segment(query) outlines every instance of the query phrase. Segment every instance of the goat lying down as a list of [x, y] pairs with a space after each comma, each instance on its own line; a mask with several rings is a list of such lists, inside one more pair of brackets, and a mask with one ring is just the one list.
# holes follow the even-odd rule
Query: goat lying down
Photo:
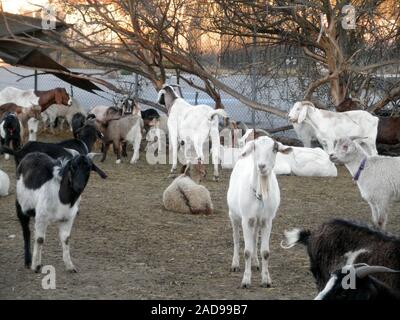
[[[275, 174], [280, 175], [289, 175], [323, 177], [337, 177], [337, 168], [330, 160], [329, 156], [325, 151], [320, 148], [292, 147], [292, 152], [287, 154], [281, 153], [277, 153], [274, 169]], [[241, 152], [241, 148], [232, 148], [220, 146], [220, 156], [222, 168], [233, 168], [240, 156]], [[239, 139], [239, 145], [244, 145], [245, 141], [248, 141], [249, 134], [251, 134], [252, 129], [250, 129], [243, 137]]]
[[[183, 173], [173, 181], [163, 193], [163, 202], [164, 206], [167, 210], [181, 213], [200, 214], [211, 214], [213, 211], [213, 205], [211, 200], [210, 193], [205, 187], [197, 183], [193, 180], [195, 174], [189, 172], [191, 171], [190, 166], [184, 166], [182, 170]], [[201, 166], [195, 165], [196, 170], [201, 170]], [[201, 172], [198, 172], [199, 175], [205, 175]]]
[[[55, 222], [59, 224], [59, 234], [63, 250], [63, 258], [67, 271], [77, 272], [71, 260], [69, 249], [70, 234], [74, 220], [79, 210], [81, 195], [87, 184], [91, 171], [98, 173], [103, 180], [108, 176], [91, 161], [93, 154], [81, 155], [75, 151], [71, 153], [72, 158], [55, 160], [43, 153], [36, 152], [26, 155], [17, 168], [17, 175], [16, 192], [17, 196], [16, 205], [16, 210], [23, 232], [24, 244], [25, 266], [39, 273], [41, 266], [41, 253], [48, 225]], [[32, 259], [30, 248], [30, 233], [29, 222], [31, 217], [35, 217], [34, 251]]]

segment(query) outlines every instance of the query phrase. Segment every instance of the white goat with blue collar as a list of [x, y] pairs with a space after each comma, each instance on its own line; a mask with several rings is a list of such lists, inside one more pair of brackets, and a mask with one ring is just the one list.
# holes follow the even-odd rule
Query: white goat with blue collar
[[357, 185], [360, 191], [362, 198], [367, 201], [370, 206], [372, 213], [372, 217], [374, 224], [383, 229], [386, 227], [389, 204], [394, 201], [400, 200], [400, 157], [393, 157], [374, 155], [376, 156], [369, 156], [358, 143], [354, 142], [352, 138], [342, 138], [336, 141], [334, 150], [330, 157], [331, 161], [337, 163], [344, 164], [349, 171]]
[[229, 212], [233, 230], [234, 250], [231, 271], [239, 271], [239, 228], [241, 223], [243, 231], [245, 246], [244, 254], [245, 258], [245, 269], [242, 281], [242, 288], [248, 288], [251, 283], [251, 265], [259, 267], [259, 263], [257, 251], [257, 245], [258, 235], [261, 234], [261, 244], [260, 251], [262, 259], [261, 286], [266, 287], [271, 287], [271, 281], [268, 268], [269, 254], [270, 256], [269, 242], [272, 225], [272, 221], [276, 214], [280, 203], [280, 191], [274, 169], [277, 152], [286, 153], [292, 152], [292, 148], [284, 146], [268, 137], [264, 136], [252, 141], [248, 142], [243, 149], [241, 157], [236, 163], [231, 175], [227, 197]]

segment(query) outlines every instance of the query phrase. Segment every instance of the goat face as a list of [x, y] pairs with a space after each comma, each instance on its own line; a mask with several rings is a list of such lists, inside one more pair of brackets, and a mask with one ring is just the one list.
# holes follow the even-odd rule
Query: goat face
[[350, 138], [346, 137], [347, 138], [341, 138], [335, 141], [334, 144], [334, 149], [333, 153], [330, 154], [330, 160], [335, 163], [340, 164], [344, 164], [349, 162], [353, 160], [354, 156], [355, 156], [356, 146], [355, 142]]
[[303, 101], [299, 101], [301, 102], [296, 102], [291, 109], [288, 114], [288, 118], [290, 122], [299, 124], [303, 122], [305, 119], [307, 115], [308, 110], [310, 106], [313, 107], [312, 103], [311, 102]]
[[242, 152], [241, 156], [244, 157], [252, 153], [254, 154], [254, 162], [259, 174], [263, 176], [268, 176], [272, 171], [275, 165], [277, 151], [286, 154], [292, 151], [292, 147], [287, 147], [276, 141], [268, 137], [264, 136], [255, 140], [248, 142], [245, 146]]
[[39, 121], [35, 118], [30, 118], [28, 121], [29, 139], [29, 141], [36, 141], [36, 136], [38, 129]]
[[64, 164], [60, 171], [60, 175], [63, 176], [66, 174], [68, 175], [68, 180], [69, 184], [74, 192], [78, 194], [81, 194], [85, 188], [89, 178], [91, 170], [97, 172], [101, 178], [105, 179], [108, 176], [91, 161], [91, 154], [87, 155], [77, 155], [75, 156]]

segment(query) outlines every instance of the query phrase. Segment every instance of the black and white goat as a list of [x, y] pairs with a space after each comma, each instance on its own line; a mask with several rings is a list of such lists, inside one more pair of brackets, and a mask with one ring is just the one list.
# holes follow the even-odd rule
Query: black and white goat
[[[318, 229], [313, 231], [302, 229], [294, 229], [290, 231], [285, 231], [285, 239], [281, 245], [285, 248], [290, 248], [299, 243], [306, 245], [310, 261], [310, 269], [316, 281], [318, 291], [322, 291], [330, 280], [331, 274], [345, 265], [351, 254], [354, 257], [350, 264], [359, 263], [364, 263], [373, 266], [384, 266], [396, 270], [400, 270], [400, 238], [381, 231], [377, 228], [371, 227], [361, 223], [340, 219], [335, 219], [321, 225]], [[377, 274], [378, 279], [395, 290], [400, 290], [400, 274], [386, 273]]]
[[[25, 265], [38, 273], [41, 267], [41, 253], [48, 225], [55, 222], [59, 223], [59, 234], [63, 250], [63, 259], [67, 270], [71, 272], [77, 272], [70, 258], [69, 245], [70, 234], [74, 220], [79, 210], [81, 195], [87, 184], [91, 171], [98, 173], [101, 178], [105, 179], [107, 175], [92, 162], [92, 154], [82, 155], [72, 151], [72, 158], [55, 160], [43, 153], [35, 152], [27, 155], [21, 162], [17, 168], [16, 195], [17, 193], [16, 207], [17, 215], [22, 227], [24, 242]], [[30, 230], [29, 225], [30, 217], [35, 217], [35, 228], [33, 258], [30, 250]]]
[[[21, 125], [19, 119], [15, 113], [6, 113], [0, 123], [0, 141], [2, 145], [9, 147], [11, 144], [14, 151], [19, 149], [21, 146]], [[6, 159], [8, 159], [8, 155], [6, 153]]]
[[[347, 265], [340, 269], [333, 272], [324, 289], [318, 294], [314, 300], [380, 300], [384, 301], [393, 300], [400, 300], [400, 291], [394, 290], [384, 283], [375, 278], [373, 275], [380, 273], [400, 273], [400, 271], [395, 270], [381, 266], [371, 266], [364, 264], [358, 264], [356, 265]], [[349, 276], [353, 275], [354, 279], [353, 288], [348, 283]], [[343, 287], [345, 283], [347, 287]]]
[[98, 138], [102, 138], [103, 135], [98, 131], [94, 125], [90, 124], [87, 124], [77, 131], [78, 139], [70, 139], [62, 141], [58, 143], [51, 143], [31, 141], [24, 145], [20, 150], [14, 151], [7, 147], [2, 146], [1, 151], [13, 155], [17, 167], [27, 154], [34, 152], [41, 152], [46, 154], [55, 159], [62, 157], [70, 158], [71, 154], [66, 149], [71, 149], [76, 151], [80, 154], [85, 155], [91, 152], [93, 146], [97, 139]]

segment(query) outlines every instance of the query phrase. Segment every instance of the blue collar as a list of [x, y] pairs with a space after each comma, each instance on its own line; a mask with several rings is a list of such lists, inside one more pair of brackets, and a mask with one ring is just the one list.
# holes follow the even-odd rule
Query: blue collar
[[362, 170], [364, 170], [367, 159], [368, 158], [364, 158], [361, 162], [357, 171], [353, 178], [353, 181], [358, 181], [359, 178], [361, 174]]

